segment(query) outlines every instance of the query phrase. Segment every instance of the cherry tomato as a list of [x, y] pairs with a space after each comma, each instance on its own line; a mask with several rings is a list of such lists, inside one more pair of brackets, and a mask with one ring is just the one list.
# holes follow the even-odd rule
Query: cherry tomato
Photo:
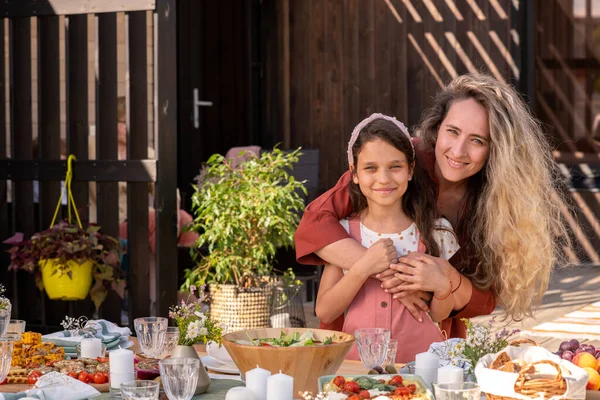
[[77, 379], [81, 381], [81, 382], [88, 383], [90, 382], [90, 378], [88, 372], [84, 371], [81, 371], [78, 376]]
[[0, 385], [2, 385], [6, 384], [8, 378], [5, 378], [4, 381], [1, 382]]
[[361, 399], [369, 399], [371, 398], [370, 393], [366, 390], [361, 390], [358, 395], [360, 398]]
[[343, 387], [346, 382], [345, 378], [342, 376], [336, 376], [333, 380], [333, 382], [332, 383], [339, 388], [343, 388]]
[[266, 347], [273, 347], [271, 344], [267, 343], [261, 343], [261, 345], [259, 346]]
[[406, 387], [410, 390], [410, 393], [415, 393], [417, 389], [415, 384], [411, 384]]
[[28, 384], [33, 385], [37, 382], [38, 378], [42, 376], [42, 374], [40, 371], [36, 370], [33, 370], [28, 376]]
[[405, 387], [397, 387], [393, 392], [394, 395], [408, 395], [411, 393], [409, 389]]
[[105, 382], [109, 382], [109, 373], [107, 372], [103, 372], [102, 375], [104, 376], [105, 380]]
[[101, 373], [96, 373], [92, 375], [92, 377], [93, 383], [98, 384], [102, 384], [106, 382], [104, 375]]
[[70, 373], [69, 371], [67, 375], [75, 379], [79, 378], [78, 377], [78, 374], [72, 371]]
[[402, 377], [398, 375], [396, 375], [392, 377], [392, 378], [389, 382], [389, 384], [394, 386], [398, 386], [402, 385], [403, 381]]
[[357, 393], [360, 391], [360, 387], [358, 383], [353, 381], [349, 381], [351, 382], [346, 382], [344, 385], [343, 391], [346, 392]]
[[346, 399], [348, 400], [361, 400], [361, 398], [357, 395], [351, 395], [351, 396]]

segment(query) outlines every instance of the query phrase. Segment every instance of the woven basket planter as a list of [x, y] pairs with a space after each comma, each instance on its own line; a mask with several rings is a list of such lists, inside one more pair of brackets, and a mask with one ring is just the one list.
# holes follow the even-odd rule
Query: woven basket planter
[[270, 310], [273, 287], [269, 285], [264, 287], [241, 289], [235, 285], [215, 284], [210, 284], [209, 288], [211, 300], [211, 304], [210, 309], [212, 318], [223, 326], [225, 333], [251, 329], [270, 327]]

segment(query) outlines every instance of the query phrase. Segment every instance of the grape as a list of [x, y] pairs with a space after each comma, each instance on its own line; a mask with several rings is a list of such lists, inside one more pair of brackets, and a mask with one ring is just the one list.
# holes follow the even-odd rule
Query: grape
[[570, 340], [571, 346], [571, 350], [574, 351], [578, 348], [579, 348], [580, 344], [578, 340], [576, 339], [572, 339]]
[[382, 374], [384, 371], [382, 367], [380, 366], [375, 366], [377, 367], [372, 368], [380, 374]]
[[[577, 354], [585, 351], [585, 348], [580, 347], [576, 349], [574, 353], [575, 354]], [[564, 353], [563, 354], [564, 356]]]
[[572, 345], [570, 341], [564, 341], [560, 344], [559, 349], [559, 351], [564, 351], [568, 350], [572, 351]]
[[597, 350], [595, 354], [595, 358], [598, 359], [600, 359], [600, 350]]
[[568, 350], [566, 351], [564, 351], [562, 355], [562, 359], [569, 361], [572, 361], [573, 359], [574, 353], [572, 351]]
[[587, 345], [589, 349], [590, 347], [594, 352], [595, 354], [596, 350], [596, 349], [593, 345], [589, 344]]
[[[556, 354], [556, 355], [560, 357], [562, 357], [562, 356], [564, 352], [560, 350], [554, 353]], [[571, 350], [566, 350], [569, 351]]]
[[590, 354], [595, 356], [596, 353], [594, 349], [590, 347], [587, 347], [583, 350], [586, 352], [590, 353]]

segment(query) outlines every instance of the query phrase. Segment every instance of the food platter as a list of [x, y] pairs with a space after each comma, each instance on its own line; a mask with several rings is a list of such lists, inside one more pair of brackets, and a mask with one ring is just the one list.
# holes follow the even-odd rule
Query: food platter
[[[411, 395], [402, 398], [416, 400], [433, 400], [434, 397], [429, 386], [425, 384], [421, 377], [417, 375], [405, 374], [380, 374], [370, 375], [364, 374], [362, 375], [341, 375], [345, 380], [358, 382], [361, 379], [366, 379], [379, 381], [382, 383], [387, 383], [400, 376], [400, 381], [404, 384], [400, 386], [415, 385], [417, 390]], [[327, 391], [331, 386], [333, 381], [339, 376], [336, 375], [319, 376], [318, 387], [319, 392]]]

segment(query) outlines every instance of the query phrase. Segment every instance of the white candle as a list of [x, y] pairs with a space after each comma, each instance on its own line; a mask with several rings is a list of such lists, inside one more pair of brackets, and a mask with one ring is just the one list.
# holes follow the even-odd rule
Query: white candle
[[135, 372], [125, 373], [116, 373], [110, 372], [110, 387], [113, 389], [120, 390], [121, 388], [121, 384], [126, 382], [130, 382], [136, 380]]
[[432, 353], [426, 352], [416, 354], [415, 363], [415, 368], [434, 368], [437, 370], [439, 366], [439, 357]]
[[246, 387], [251, 390], [254, 394], [256, 400], [266, 400], [267, 396], [267, 379], [271, 376], [271, 372], [267, 370], [258, 367], [257, 364], [257, 368], [247, 371], [245, 375]]
[[120, 374], [129, 374], [134, 372], [134, 355], [133, 351], [126, 349], [119, 349], [109, 352], [109, 368], [111, 373]]
[[463, 383], [463, 369], [452, 365], [448, 365], [438, 369], [437, 376], [437, 384], [448, 383]]
[[249, 388], [245, 387], [234, 387], [229, 390], [226, 395], [225, 400], [256, 400], [256, 398], [253, 393]]
[[283, 374], [280, 370], [280, 373], [268, 377], [267, 382], [267, 400], [293, 400], [293, 377]]
[[102, 348], [102, 341], [98, 338], [85, 338], [81, 340], [80, 347], [80, 358], [90, 358], [94, 359], [101, 356]]
[[437, 383], [437, 372], [438, 368], [417, 368], [416, 366], [415, 370], [415, 374], [420, 376], [427, 385], [431, 385], [433, 383]]

